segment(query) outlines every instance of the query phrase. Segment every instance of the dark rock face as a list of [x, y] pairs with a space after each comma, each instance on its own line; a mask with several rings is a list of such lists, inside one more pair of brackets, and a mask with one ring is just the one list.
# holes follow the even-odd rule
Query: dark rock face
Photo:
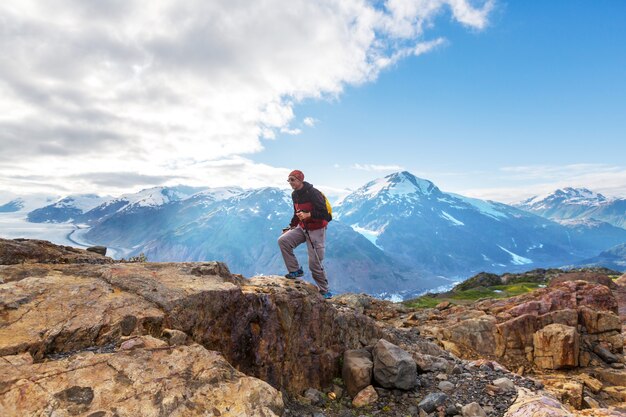
[[107, 248], [104, 246], [91, 246], [93, 247], [88, 247], [86, 250], [88, 251], [97, 253], [103, 256], [105, 256], [107, 251]]
[[113, 263], [113, 260], [96, 253], [67, 246], [58, 246], [46, 241], [25, 239], [16, 239], [10, 240], [4, 239], [0, 239], [0, 265], [9, 265], [27, 263], [75, 263], [102, 264]]

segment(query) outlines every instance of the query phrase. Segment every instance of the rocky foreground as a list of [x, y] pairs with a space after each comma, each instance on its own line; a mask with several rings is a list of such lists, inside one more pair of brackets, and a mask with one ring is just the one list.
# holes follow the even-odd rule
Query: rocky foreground
[[623, 341], [625, 278], [609, 283], [563, 280], [554, 286], [508, 301], [483, 301], [470, 306], [442, 306], [438, 309], [415, 310], [362, 295], [346, 295], [325, 301], [310, 284], [276, 277], [243, 278], [230, 273], [222, 263], [117, 263], [99, 254], [37, 241], [0, 239], [0, 416], [316, 416], [574, 416], [626, 416], [626, 374], [624, 370]]

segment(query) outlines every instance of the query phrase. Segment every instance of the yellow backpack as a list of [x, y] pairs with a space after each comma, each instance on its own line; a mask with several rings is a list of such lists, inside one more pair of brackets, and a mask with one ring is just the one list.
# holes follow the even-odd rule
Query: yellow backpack
[[326, 209], [329, 215], [330, 219], [327, 220], [330, 221], [332, 220], [332, 207], [327, 197], [320, 191], [325, 200]]

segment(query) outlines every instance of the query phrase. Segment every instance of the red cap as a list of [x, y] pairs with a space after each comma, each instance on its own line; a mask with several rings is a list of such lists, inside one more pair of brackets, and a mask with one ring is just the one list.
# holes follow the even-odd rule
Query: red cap
[[289, 177], [293, 177], [299, 179], [300, 181], [304, 181], [304, 174], [299, 170], [293, 170], [289, 175]]

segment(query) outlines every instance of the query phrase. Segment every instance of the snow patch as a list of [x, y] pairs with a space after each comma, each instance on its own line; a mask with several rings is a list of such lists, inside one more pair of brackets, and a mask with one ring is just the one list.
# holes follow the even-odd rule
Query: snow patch
[[497, 220], [500, 218], [506, 218], [509, 216], [502, 212], [497, 209], [495, 203], [489, 201], [471, 198], [456, 194], [450, 193], [454, 197], [472, 206], [476, 209], [482, 214], [493, 218]]
[[533, 262], [532, 260], [521, 256], [514, 253], [506, 249], [499, 245], [497, 245], [499, 248], [510, 255], [512, 259], [511, 263], [515, 265], [521, 265], [532, 264]]
[[361, 227], [357, 224], [350, 225], [354, 231], [362, 235], [373, 244], [382, 250], [382, 247], [377, 244], [377, 239], [379, 235], [383, 232], [387, 224], [383, 225], [383, 226], [376, 230], [371, 230]]
[[446, 212], [442, 210], [442, 214], [440, 217], [444, 218], [450, 221], [453, 225], [458, 226], [462, 226], [466, 225], [462, 222], [458, 220]]

